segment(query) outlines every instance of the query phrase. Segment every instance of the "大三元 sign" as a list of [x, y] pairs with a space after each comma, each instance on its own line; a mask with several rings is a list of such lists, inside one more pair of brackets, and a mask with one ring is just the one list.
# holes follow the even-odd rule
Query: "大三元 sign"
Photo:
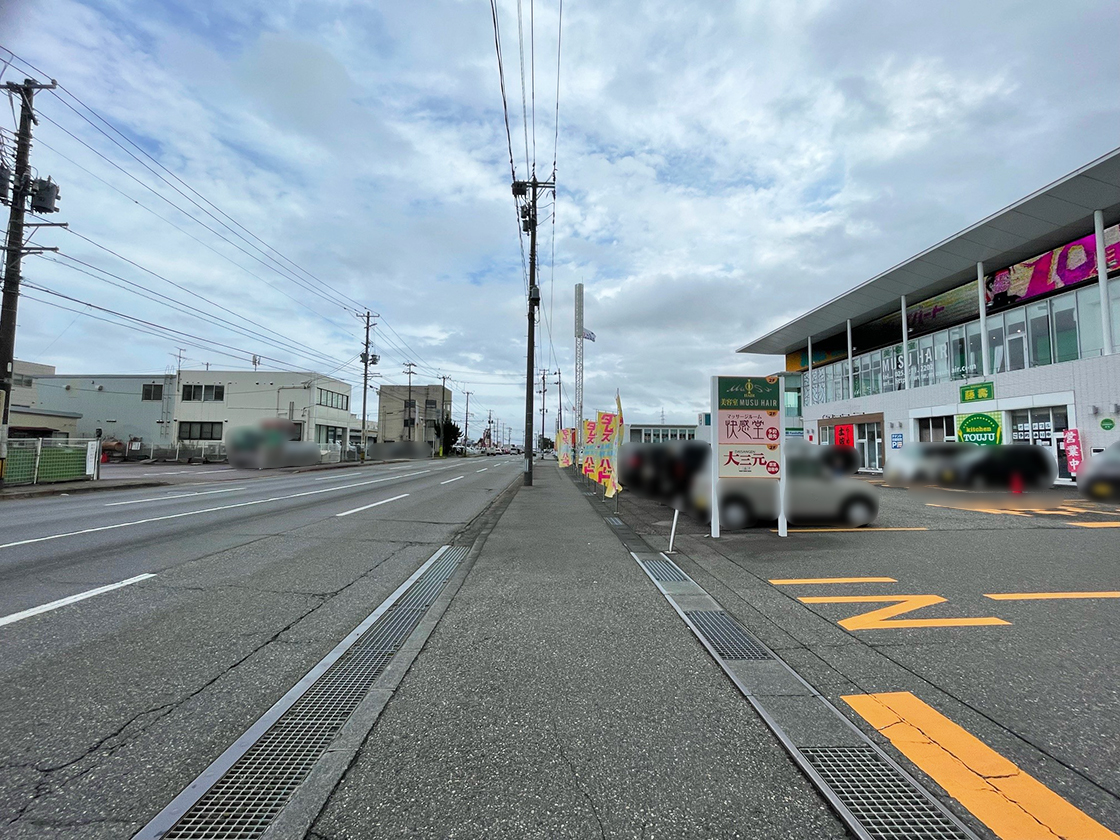
[[758, 478], [775, 478], [780, 474], [779, 453], [779, 445], [775, 444], [719, 445], [719, 477]]
[[1002, 443], [1002, 429], [1000, 413], [983, 412], [956, 416], [957, 437], [959, 441], [984, 445], [996, 445]]
[[960, 386], [960, 402], [964, 403], [989, 400], [994, 398], [994, 382], [982, 382], [980, 383]]

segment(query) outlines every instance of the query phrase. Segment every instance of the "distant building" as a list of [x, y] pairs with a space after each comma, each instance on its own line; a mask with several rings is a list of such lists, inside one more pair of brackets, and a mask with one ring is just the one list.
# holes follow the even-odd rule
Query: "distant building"
[[[351, 414], [350, 419], [350, 443], [351, 447], [356, 449], [361, 447], [362, 425], [360, 418], [355, 414]], [[376, 421], [370, 420], [366, 420], [366, 431], [367, 443], [374, 443], [378, 442], [378, 425]]]
[[110, 374], [80, 374], [56, 375], [52, 366], [48, 374], [33, 376], [37, 405], [44, 410], [76, 413], [76, 436], [80, 438], [94, 438], [100, 428], [104, 437], [113, 437], [124, 441], [141, 440], [144, 444], [169, 445], [172, 440], [172, 415], [175, 399], [175, 375], [171, 373], [150, 375]]
[[437, 434], [436, 429], [440, 417], [450, 417], [452, 409], [452, 395], [450, 390], [440, 385], [413, 385], [410, 392], [408, 385], [382, 385], [379, 390], [378, 415], [379, 442], [424, 441], [436, 446]]
[[78, 422], [82, 414], [70, 407], [59, 408], [43, 405], [38, 396], [36, 377], [43, 374], [53, 374], [56, 369], [52, 366], [14, 360], [13, 366], [13, 381], [9, 425], [9, 436], [14, 439], [25, 438], [60, 438], [65, 439], [78, 436]]
[[294, 372], [183, 370], [180, 374], [174, 410], [175, 440], [193, 443], [222, 441], [230, 428], [254, 425], [265, 418], [282, 417], [297, 423], [300, 440], [323, 444], [338, 443], [346, 445], [352, 421], [350, 411], [351, 386], [343, 381], [311, 372]]
[[681, 440], [696, 440], [696, 426], [681, 424], [627, 424], [626, 428], [629, 442], [657, 443]]

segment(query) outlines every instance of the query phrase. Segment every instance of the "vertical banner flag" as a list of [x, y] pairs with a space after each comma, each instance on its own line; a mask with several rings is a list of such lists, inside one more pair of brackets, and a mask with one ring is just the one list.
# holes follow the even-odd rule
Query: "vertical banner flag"
[[613, 413], [597, 412], [597, 431], [595, 443], [596, 448], [595, 455], [595, 477], [596, 482], [609, 488], [613, 474], [613, 448], [615, 437], [617, 433], [617, 415]]
[[1064, 430], [1064, 446], [1067, 462], [1068, 469], [1071, 475], [1076, 476], [1083, 459], [1083, 451], [1080, 444], [1079, 431], [1075, 428]]
[[574, 461], [574, 445], [576, 441], [576, 429], [572, 428], [564, 428], [558, 434], [558, 458], [560, 467], [569, 467], [573, 465]]
[[584, 424], [582, 447], [582, 459], [581, 470], [583, 475], [587, 476], [594, 477], [596, 469], [596, 460], [594, 454], [596, 427], [596, 420], [586, 420]]
[[610, 482], [607, 486], [605, 496], [609, 498], [614, 496], [623, 489], [618, 480], [618, 466], [621, 456], [620, 451], [624, 440], [625, 428], [619, 390], [616, 390], [616, 430], [612, 447], [613, 466], [610, 477]]

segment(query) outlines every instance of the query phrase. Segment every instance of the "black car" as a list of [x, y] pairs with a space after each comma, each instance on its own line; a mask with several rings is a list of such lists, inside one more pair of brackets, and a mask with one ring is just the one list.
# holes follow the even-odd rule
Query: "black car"
[[972, 450], [961, 454], [942, 474], [943, 484], [974, 489], [999, 490], [1041, 490], [1051, 488], [1057, 476], [1057, 463], [1048, 450], [1040, 446], [1026, 444], [981, 445]]
[[1120, 442], [1117, 442], [1082, 464], [1076, 478], [1078, 490], [1085, 497], [1097, 500], [1120, 500]]

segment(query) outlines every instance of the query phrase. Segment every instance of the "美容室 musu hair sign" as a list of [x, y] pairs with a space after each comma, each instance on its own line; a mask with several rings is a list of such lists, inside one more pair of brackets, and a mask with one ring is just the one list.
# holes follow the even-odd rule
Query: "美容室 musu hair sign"
[[711, 379], [711, 396], [714, 433], [711, 478], [711, 537], [719, 537], [718, 485], [721, 479], [769, 480], [776, 479], [781, 482], [780, 494], [779, 535], [786, 536], [786, 521], [784, 511], [784, 425], [782, 421], [782, 405], [784, 401], [784, 384], [780, 377], [736, 377], [716, 376]]

